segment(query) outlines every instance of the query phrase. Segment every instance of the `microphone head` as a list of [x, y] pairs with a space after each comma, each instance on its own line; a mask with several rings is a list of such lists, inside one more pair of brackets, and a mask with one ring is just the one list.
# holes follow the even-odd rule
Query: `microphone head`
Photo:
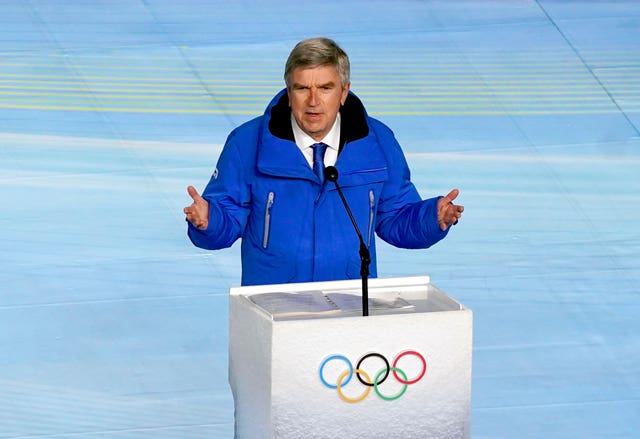
[[327, 166], [324, 171], [324, 173], [325, 179], [334, 182], [336, 182], [338, 178], [338, 170], [333, 166]]

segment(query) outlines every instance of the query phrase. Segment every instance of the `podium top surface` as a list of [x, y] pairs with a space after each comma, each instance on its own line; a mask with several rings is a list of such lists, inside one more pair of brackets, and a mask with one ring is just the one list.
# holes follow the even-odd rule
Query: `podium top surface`
[[[235, 287], [230, 289], [231, 296], [235, 299], [244, 300], [248, 306], [254, 306], [274, 320], [281, 320], [348, 317], [360, 316], [362, 309], [362, 285], [360, 280], [347, 280], [343, 281], [334, 281]], [[429, 276], [417, 276], [413, 277], [387, 278], [374, 278], [369, 281], [369, 316], [396, 314], [414, 314], [418, 313], [460, 311], [466, 309], [463, 305], [450, 297], [430, 282]]]

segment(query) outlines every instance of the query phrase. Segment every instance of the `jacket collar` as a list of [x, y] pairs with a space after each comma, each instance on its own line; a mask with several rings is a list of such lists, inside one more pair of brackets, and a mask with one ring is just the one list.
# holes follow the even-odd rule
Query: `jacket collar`
[[[291, 112], [288, 103], [287, 89], [282, 89], [272, 100], [265, 111], [258, 142], [258, 154], [257, 165], [259, 170], [263, 173], [272, 175], [315, 180], [316, 177], [295, 142], [290, 117]], [[340, 109], [341, 117], [341, 130], [339, 154], [343, 151], [345, 144], [366, 137], [369, 133], [366, 111], [360, 99], [350, 91], [345, 103]]]
[[[360, 100], [354, 93], [350, 91], [344, 105], [340, 108], [341, 118], [341, 129], [340, 150], [347, 143], [367, 136], [369, 132], [367, 120], [367, 114], [363, 104]], [[288, 103], [287, 89], [283, 89], [273, 98], [266, 110], [264, 115], [267, 122], [268, 130], [271, 135], [284, 139], [293, 141], [294, 137], [290, 122], [290, 116], [291, 112]]]

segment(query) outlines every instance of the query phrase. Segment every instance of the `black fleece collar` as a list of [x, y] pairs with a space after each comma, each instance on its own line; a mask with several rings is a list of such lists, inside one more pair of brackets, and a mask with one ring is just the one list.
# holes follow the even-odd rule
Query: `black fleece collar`
[[[367, 136], [369, 132], [369, 128], [366, 119], [366, 112], [360, 99], [350, 91], [344, 105], [340, 108], [341, 118], [341, 131], [339, 150], [341, 152], [345, 144]], [[295, 141], [293, 131], [291, 125], [291, 112], [288, 103], [288, 97], [286, 92], [271, 109], [269, 125], [269, 129], [272, 135], [287, 140]]]

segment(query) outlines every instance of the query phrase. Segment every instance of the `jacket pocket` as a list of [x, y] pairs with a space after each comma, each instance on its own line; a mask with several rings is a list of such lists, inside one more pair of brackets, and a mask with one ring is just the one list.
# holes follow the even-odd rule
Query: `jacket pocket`
[[361, 186], [379, 183], [383, 183], [387, 181], [389, 177], [387, 167], [381, 167], [380, 168], [352, 171], [347, 170], [340, 175], [339, 181], [343, 189], [353, 186]]
[[275, 197], [275, 192], [269, 192], [265, 209], [264, 221], [263, 240], [262, 245], [265, 250], [268, 246], [270, 229], [271, 217], [271, 209], [273, 205]]

